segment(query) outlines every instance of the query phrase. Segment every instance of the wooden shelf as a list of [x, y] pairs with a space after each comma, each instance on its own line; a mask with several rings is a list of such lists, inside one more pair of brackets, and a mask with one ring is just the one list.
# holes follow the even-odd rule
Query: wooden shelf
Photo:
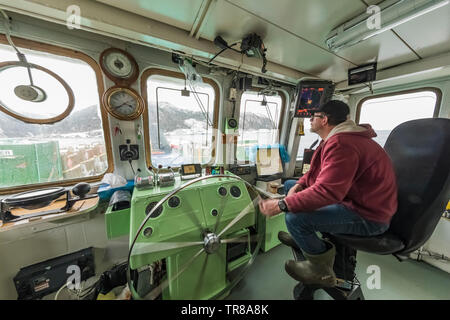
[[[0, 232], [2, 232], [20, 227], [29, 226], [39, 223], [46, 222], [53, 222], [58, 220], [65, 219], [81, 215], [89, 212], [95, 209], [98, 205], [99, 201], [99, 196], [96, 197], [77, 201], [70, 210], [61, 213], [55, 214], [50, 214], [42, 216], [29, 219], [25, 219], [20, 221], [3, 223], [0, 227]], [[48, 206], [42, 208], [31, 210], [21, 209], [12, 209], [11, 213], [18, 216], [26, 214], [48, 211], [62, 208], [66, 204], [65, 197], [58, 199]]]

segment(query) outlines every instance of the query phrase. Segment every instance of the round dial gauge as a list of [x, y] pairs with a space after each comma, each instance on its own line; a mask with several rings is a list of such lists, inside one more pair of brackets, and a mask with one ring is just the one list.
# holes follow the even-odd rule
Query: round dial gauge
[[104, 103], [107, 111], [115, 117], [122, 120], [131, 120], [135, 119], [140, 116], [144, 108], [144, 104], [141, 97], [134, 90], [127, 88], [117, 87], [113, 87], [106, 91], [104, 97]]
[[138, 66], [134, 58], [130, 54], [123, 50], [116, 48], [110, 48], [101, 53], [100, 59], [100, 64], [102, 69], [106, 76], [116, 83], [116, 85], [124, 86], [128, 86], [134, 82], [137, 78], [139, 73]]
[[130, 77], [133, 72], [133, 65], [129, 58], [124, 54], [120, 52], [113, 52], [104, 57], [104, 64], [110, 73], [118, 77], [122, 78], [126, 78]]

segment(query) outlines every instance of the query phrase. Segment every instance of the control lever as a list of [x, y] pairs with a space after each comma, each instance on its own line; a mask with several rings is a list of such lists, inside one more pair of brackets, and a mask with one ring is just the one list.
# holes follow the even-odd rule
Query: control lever
[[152, 169], [152, 167], [149, 167], [150, 171], [151, 169], [151, 174], [147, 176], [144, 176], [140, 168], [137, 169], [138, 172], [135, 176], [135, 180], [134, 182], [137, 189], [148, 189], [153, 188], [156, 184], [155, 174]]
[[158, 167], [158, 174], [157, 172], [158, 179], [157, 179], [160, 186], [161, 187], [173, 186], [175, 183], [175, 174], [171, 167], [169, 166], [168, 165], [168, 169], [172, 172], [160, 173], [159, 172], [162, 168], [162, 165], [159, 165]]

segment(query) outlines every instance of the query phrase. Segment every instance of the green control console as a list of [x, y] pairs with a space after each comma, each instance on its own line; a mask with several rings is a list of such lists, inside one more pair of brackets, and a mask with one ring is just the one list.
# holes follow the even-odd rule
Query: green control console
[[[245, 181], [227, 172], [226, 175], [200, 177], [193, 180], [182, 181], [177, 177], [174, 186], [166, 187], [155, 186], [151, 189], [140, 190], [135, 188], [132, 194], [130, 216], [130, 245], [129, 266], [131, 270], [137, 271], [154, 264], [163, 265], [165, 269], [164, 277], [159, 287], [163, 299], [211, 299], [226, 295], [229, 284], [226, 273], [236, 269], [237, 264], [245, 265], [251, 258], [251, 237], [248, 227], [255, 227], [257, 202], [259, 198], [251, 198]], [[235, 255], [231, 258], [231, 247], [244, 247], [244, 254]], [[109, 219], [110, 224], [114, 224], [113, 219]], [[113, 230], [112, 226], [107, 226], [108, 230]], [[257, 250], [262, 242], [258, 241]]]

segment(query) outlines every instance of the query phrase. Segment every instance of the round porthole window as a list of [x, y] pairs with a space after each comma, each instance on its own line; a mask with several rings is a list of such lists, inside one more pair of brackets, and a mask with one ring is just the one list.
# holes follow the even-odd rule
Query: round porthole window
[[63, 119], [69, 115], [73, 109], [75, 100], [73, 92], [69, 85], [60, 77], [52, 71], [41, 66], [29, 63], [29, 69], [26, 64], [16, 61], [9, 61], [0, 63], [0, 88], [2, 88], [0, 95], [0, 110], [17, 119], [30, 123], [48, 124], [57, 122]]

